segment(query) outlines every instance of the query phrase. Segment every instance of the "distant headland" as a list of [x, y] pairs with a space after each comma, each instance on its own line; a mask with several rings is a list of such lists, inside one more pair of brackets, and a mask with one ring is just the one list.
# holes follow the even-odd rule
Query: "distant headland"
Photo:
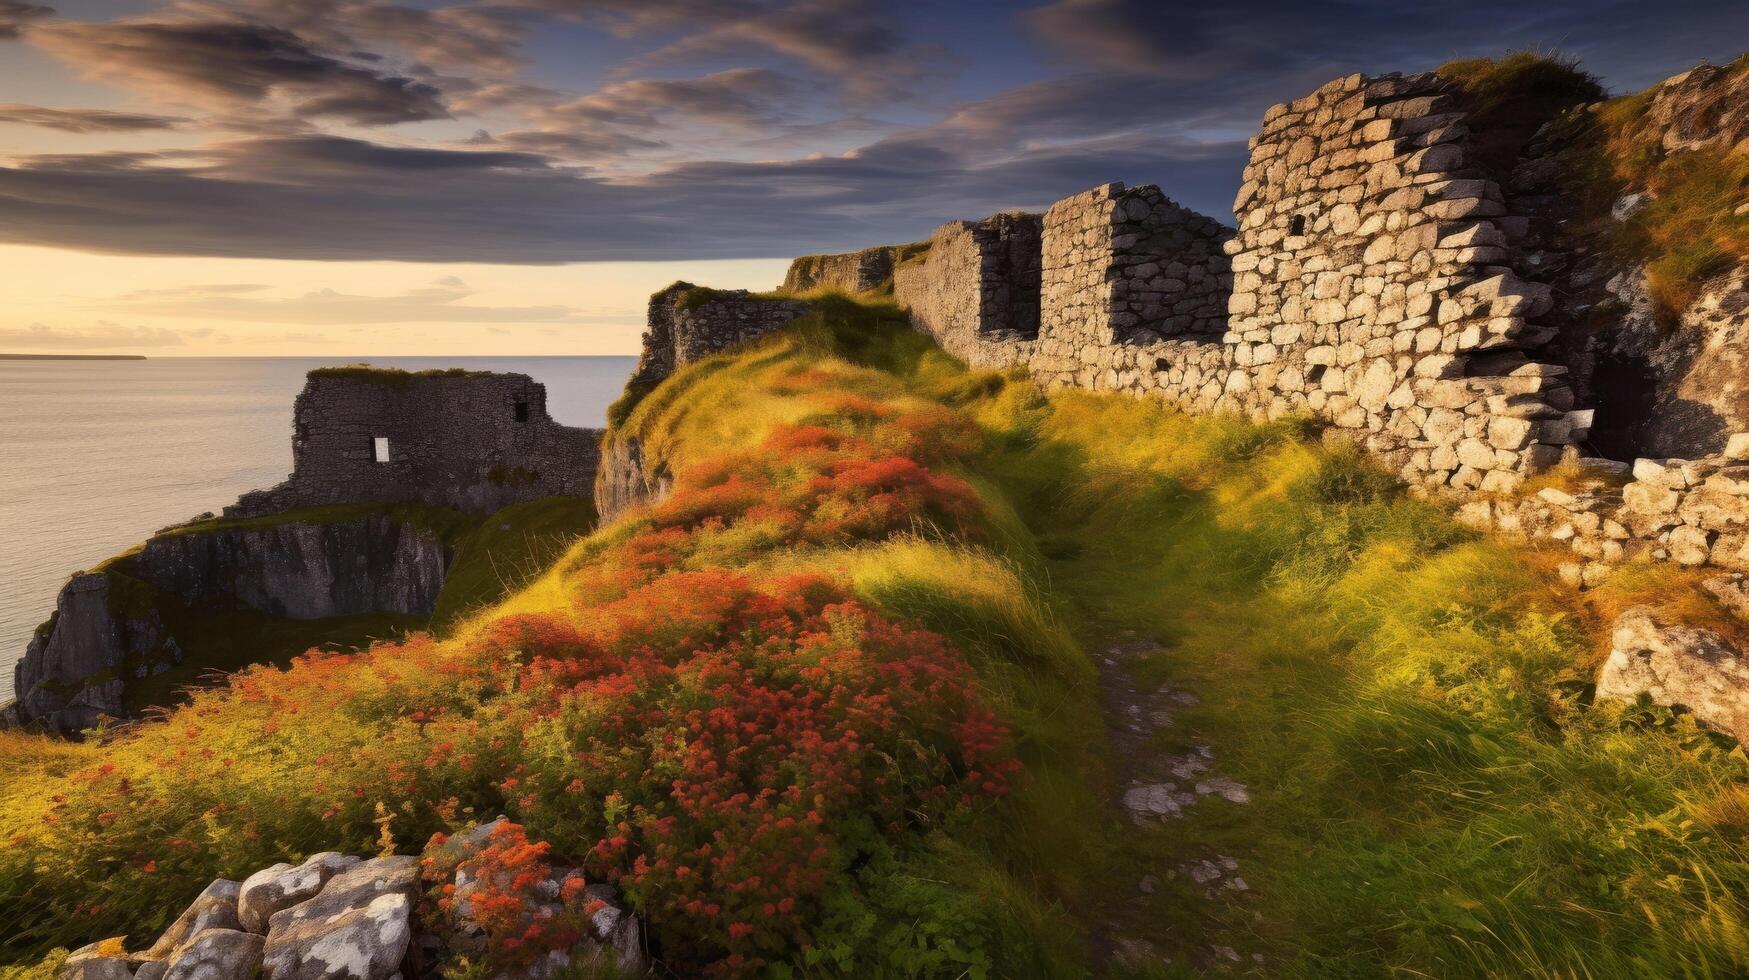
[[65, 354], [43, 353], [6, 353], [0, 352], [0, 360], [146, 360], [146, 355], [130, 354]]

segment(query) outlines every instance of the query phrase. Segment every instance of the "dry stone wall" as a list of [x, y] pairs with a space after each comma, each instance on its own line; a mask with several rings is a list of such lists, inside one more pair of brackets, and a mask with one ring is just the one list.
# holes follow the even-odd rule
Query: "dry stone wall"
[[359, 502], [418, 501], [474, 512], [490, 512], [513, 503], [553, 496], [589, 494], [598, 460], [600, 431], [559, 425], [547, 415], [545, 387], [525, 375], [459, 371], [418, 374], [361, 367], [313, 370], [294, 406], [294, 471], [286, 481], [270, 489], [248, 493], [224, 512], [227, 517], [261, 516], [300, 507]]
[[1527, 477], [1556, 463], [1587, 432], [1590, 414], [1574, 410], [1563, 367], [1537, 362], [1527, 352], [1549, 338], [1536, 319], [1552, 306], [1548, 288], [1519, 278], [1509, 267], [1509, 247], [1524, 223], [1505, 214], [1500, 189], [1470, 161], [1469, 133], [1444, 84], [1432, 75], [1370, 79], [1357, 75], [1332, 82], [1303, 99], [1268, 110], [1236, 203], [1237, 232], [1174, 204], [1155, 188], [1110, 184], [1055, 204], [1042, 221], [1042, 310], [1037, 341], [1018, 341], [970, 315], [989, 286], [967, 276], [976, 267], [947, 225], [920, 267], [896, 275], [896, 293], [924, 329], [974, 365], [1024, 364], [1044, 383], [1148, 394], [1192, 412], [1230, 411], [1261, 419], [1308, 413], [1371, 450], [1417, 485], [1440, 490], [1510, 493]]
[[786, 292], [799, 293], [821, 288], [830, 288], [852, 293], [872, 291], [884, 287], [893, 276], [897, 256], [902, 246], [884, 245], [849, 253], [805, 256], [795, 259], [788, 270], [782, 287]]
[[977, 222], [950, 222], [931, 235], [925, 261], [898, 266], [894, 274], [894, 293], [909, 311], [914, 325], [931, 336], [946, 350], [976, 367], [994, 367], [1029, 362], [1040, 327], [1041, 297], [1042, 219], [1037, 215], [1008, 211]]
[[746, 290], [721, 291], [678, 282], [651, 296], [641, 355], [627, 385], [628, 392], [648, 391], [680, 368], [736, 344], [750, 341], [780, 328], [812, 310], [806, 301], [755, 296]]

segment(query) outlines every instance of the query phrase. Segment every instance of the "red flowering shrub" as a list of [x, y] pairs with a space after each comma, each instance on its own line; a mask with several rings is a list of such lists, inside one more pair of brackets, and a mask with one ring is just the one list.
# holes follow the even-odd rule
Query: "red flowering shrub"
[[[973, 669], [940, 635], [880, 616], [831, 576], [774, 574], [761, 560], [786, 547], [819, 550], [883, 538], [924, 524], [975, 536], [983, 512], [971, 486], [939, 467], [976, 445], [977, 431], [953, 413], [909, 400], [828, 391], [839, 371], [790, 373], [776, 389], [818, 411], [812, 422], [776, 424], [748, 448], [682, 461], [670, 499], [575, 551], [543, 587], [559, 599], [471, 623], [452, 641], [421, 636], [354, 655], [307, 654], [285, 670], [253, 669], [114, 749], [115, 763], [61, 779], [46, 800], [42, 830], [12, 842], [16, 854], [59, 853], [10, 879], [0, 855], [0, 903], [10, 881], [42, 881], [56, 897], [33, 921], [42, 936], [147, 932], [153, 923], [105, 904], [102, 895], [156, 895], [280, 860], [288, 846], [364, 851], [385, 839], [405, 849], [499, 812], [513, 819], [473, 858], [470, 906], [497, 962], [514, 965], [576, 940], [579, 910], [533, 902], [554, 860], [620, 886], [646, 921], [659, 958], [680, 975], [748, 973], [768, 964], [799, 961], [833, 896], [856, 890], [856, 870], [873, 853], [889, 854], [952, 815], [1005, 795], [1019, 771], [1008, 726], [979, 701]], [[101, 865], [115, 870], [94, 886], [77, 870]]]

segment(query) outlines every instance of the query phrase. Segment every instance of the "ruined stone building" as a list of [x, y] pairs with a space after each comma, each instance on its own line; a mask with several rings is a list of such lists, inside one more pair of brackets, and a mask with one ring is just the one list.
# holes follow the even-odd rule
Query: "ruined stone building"
[[489, 512], [514, 503], [557, 495], [587, 495], [592, 489], [599, 452], [600, 431], [559, 425], [547, 413], [545, 387], [525, 375], [454, 370], [414, 373], [361, 366], [313, 370], [294, 406], [294, 472], [279, 486], [246, 494], [224, 512], [226, 517], [258, 516], [302, 507], [355, 502], [419, 501], [471, 512]]
[[[1636, 272], [1571, 262], [1562, 232], [1572, 207], [1550, 183], [1565, 161], [1554, 139], [1530, 140], [1519, 159], [1492, 160], [1459, 89], [1432, 74], [1342, 78], [1266, 112], [1235, 202], [1236, 230], [1181, 207], [1156, 188], [1109, 184], [1055, 203], [1043, 214], [1006, 213], [944, 225], [893, 268], [893, 293], [918, 327], [972, 367], [1025, 367], [1041, 384], [1137, 393], [1194, 413], [1231, 412], [1259, 420], [1306, 414], [1362, 447], [1417, 488], [1461, 502], [1460, 517], [1479, 525], [1567, 542], [1578, 553], [1571, 577], [1588, 582], [1608, 565], [1640, 553], [1685, 563], [1749, 568], [1749, 462], [1749, 441], [1727, 438], [1749, 428], [1749, 374], [1735, 348], [1749, 330], [1749, 276], [1740, 268], [1709, 282], [1675, 334], [1654, 324]], [[1749, 77], [1702, 68], [1671, 80], [1653, 93], [1647, 118], [1681, 146], [1740, 145], [1749, 124]], [[790, 279], [851, 289], [861, 253], [800, 259]], [[1521, 494], [1525, 481], [1561, 464], [1629, 484]]]

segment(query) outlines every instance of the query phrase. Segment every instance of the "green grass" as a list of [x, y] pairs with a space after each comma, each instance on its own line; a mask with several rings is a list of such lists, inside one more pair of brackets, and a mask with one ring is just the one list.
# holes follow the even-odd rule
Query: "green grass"
[[576, 542], [593, 530], [597, 519], [592, 500], [587, 497], [555, 497], [515, 504], [495, 512], [473, 528], [451, 538], [454, 557], [429, 625], [440, 633], [474, 610], [496, 603], [540, 575]]
[[[1033, 444], [996, 461], [1040, 533], [1053, 582], [1100, 635], [1130, 629], [1168, 642], [1143, 675], [1201, 695], [1160, 746], [1212, 745], [1225, 771], [1254, 789], [1250, 807], [1200, 804], [1184, 821], [1159, 831], [1130, 831], [1104, 867], [1107, 894], [1130, 897], [1143, 870], [1159, 873], [1210, 853], [1237, 856], [1254, 897], [1231, 906], [1207, 901], [1193, 889], [1165, 886], [1129, 916], [1182, 963], [1216, 943], [1264, 953], [1272, 976], [1728, 976], [1749, 968], [1743, 899], [1749, 881], [1743, 756], [1669, 712], [1586, 703], [1598, 652], [1595, 618], [1516, 547], [1471, 536], [1353, 456], [1309, 443], [1289, 425], [1266, 429], [1221, 419], [1186, 419], [1142, 403], [1077, 392], [1056, 396]], [[1677, 582], [1638, 583], [1655, 594]]]

